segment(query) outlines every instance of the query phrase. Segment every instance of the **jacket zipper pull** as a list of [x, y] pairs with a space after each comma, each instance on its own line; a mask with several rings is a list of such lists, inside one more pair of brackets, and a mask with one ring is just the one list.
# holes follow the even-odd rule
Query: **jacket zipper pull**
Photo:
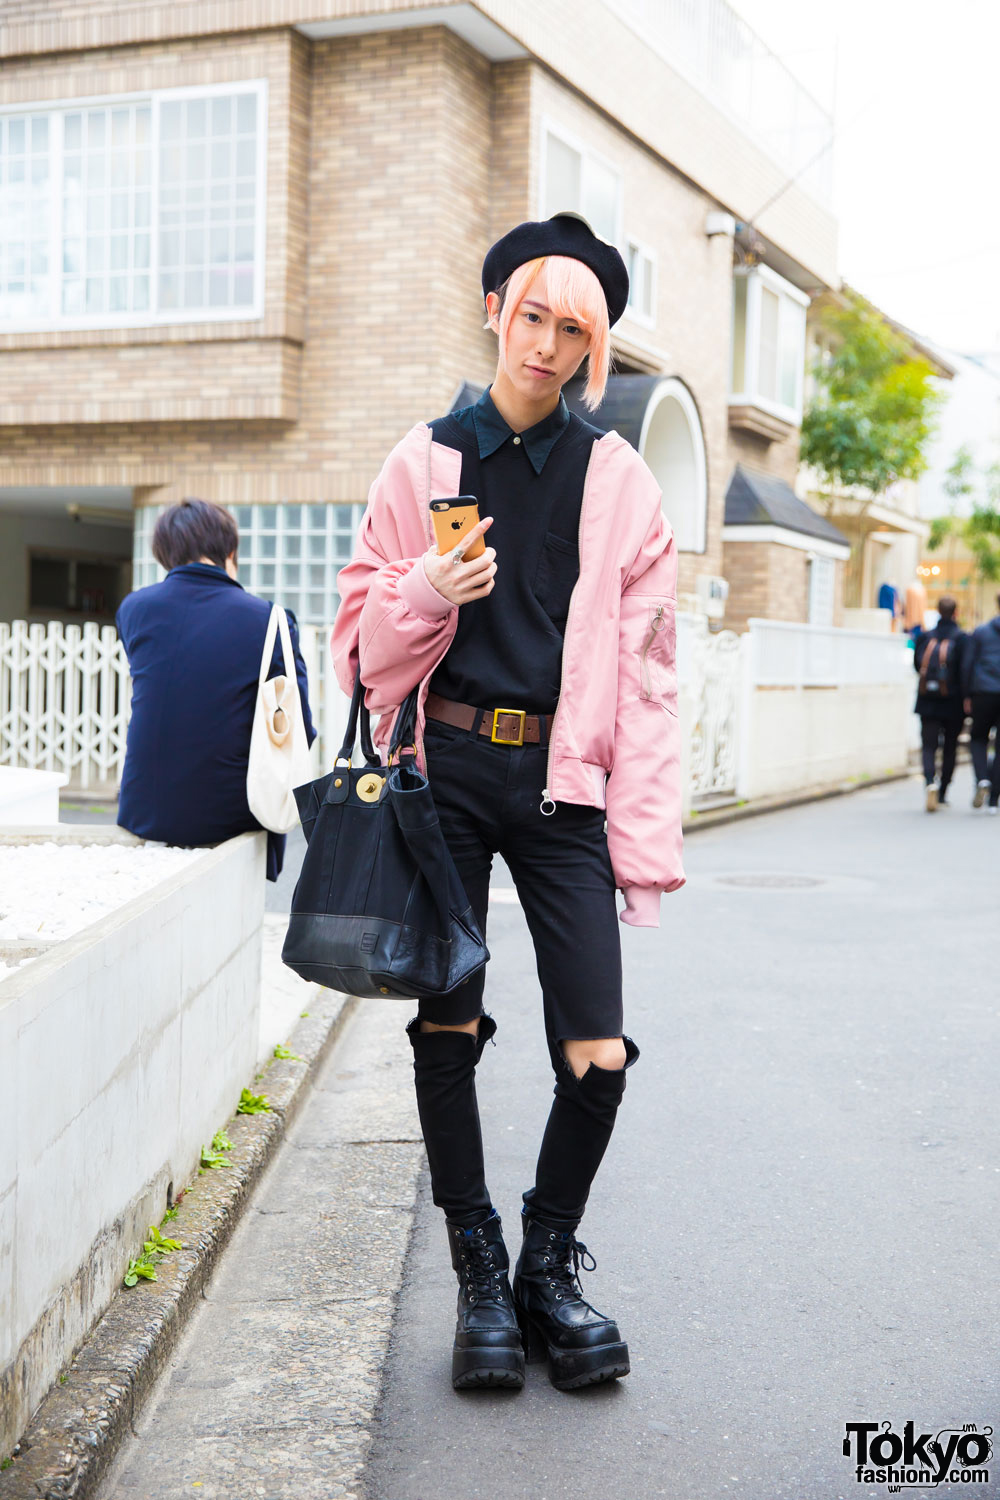
[[[540, 808], [541, 813], [546, 816], [551, 816], [556, 811], [556, 803], [552, 798], [549, 789], [544, 788]], [[545, 807], [548, 802], [548, 809]]]
[[642, 694], [643, 698], [650, 699], [652, 690], [648, 670], [647, 655], [649, 647], [652, 643], [655, 633], [662, 628], [662, 620], [664, 609], [663, 604], [657, 607], [650, 625], [649, 632], [642, 648], [641, 656]]

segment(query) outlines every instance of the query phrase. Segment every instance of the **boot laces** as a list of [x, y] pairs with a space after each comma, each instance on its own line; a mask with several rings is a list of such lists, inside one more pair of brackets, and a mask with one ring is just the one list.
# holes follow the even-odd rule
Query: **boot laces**
[[580, 1269], [590, 1272], [596, 1269], [596, 1260], [585, 1244], [570, 1233], [564, 1241], [557, 1237], [551, 1244], [551, 1252], [542, 1259], [549, 1265], [549, 1286], [556, 1290], [558, 1301], [567, 1296], [584, 1299], [579, 1277]]
[[498, 1265], [494, 1248], [486, 1243], [479, 1230], [473, 1230], [463, 1235], [464, 1245], [460, 1252], [460, 1261], [462, 1268], [462, 1285], [467, 1301], [474, 1306], [480, 1299], [503, 1303], [502, 1287], [503, 1269]]

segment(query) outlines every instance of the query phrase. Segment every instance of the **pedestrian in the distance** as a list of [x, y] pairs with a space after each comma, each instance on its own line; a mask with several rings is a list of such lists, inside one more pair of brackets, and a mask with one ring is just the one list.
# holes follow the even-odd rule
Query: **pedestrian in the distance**
[[[954, 772], [958, 738], [964, 722], [964, 712], [961, 669], [963, 647], [968, 638], [960, 629], [955, 617], [957, 606], [954, 598], [944, 595], [938, 602], [939, 620], [932, 630], [919, 632], [914, 645], [914, 666], [918, 674], [918, 686], [915, 710], [920, 717], [926, 808], [929, 813], [946, 804], [947, 792]], [[936, 762], [939, 749], [941, 753], [941, 765], [938, 773]]]
[[[244, 591], [237, 578], [238, 528], [232, 514], [220, 505], [202, 499], [186, 499], [167, 508], [156, 522], [151, 543], [154, 557], [167, 572], [165, 580], [130, 593], [119, 607], [116, 623], [129, 663], [134, 688], [118, 811], [118, 823], [140, 837], [187, 847], [209, 846], [260, 826], [247, 802], [247, 769], [261, 663], [271, 604]], [[308, 743], [315, 739], [308, 698], [306, 668], [300, 652], [294, 614], [286, 610]], [[276, 880], [284, 862], [285, 834], [267, 833], [267, 879]], [[284, 671], [279, 637], [269, 677]]]
[[[491, 863], [498, 851], [511, 870], [534, 946], [555, 1089], [531, 1185], [522, 1194], [522, 1240], [511, 1289], [507, 1248], [485, 1175], [474, 1071], [498, 1024], [483, 1008], [484, 972], [446, 997], [421, 1002], [407, 1027], [434, 1203], [444, 1210], [452, 1262], [460, 1283], [452, 1375], [455, 1388], [523, 1384], [524, 1358], [548, 1358], [552, 1383], [565, 1390], [619, 1377], [629, 1372], [628, 1346], [616, 1322], [584, 1299], [578, 1273], [595, 1265], [576, 1233], [639, 1047], [623, 1030], [622, 972], [616, 889], [624, 893], [623, 923], [658, 927], [661, 894], [682, 886], [680, 768], [674, 655], [676, 551], [655, 478], [628, 441], [571, 413], [561, 390], [589, 355], [584, 403], [593, 412], [605, 393], [610, 354], [609, 330], [627, 304], [628, 278], [621, 256], [574, 213], [517, 225], [488, 250], [481, 277], [488, 327], [500, 340], [495, 377], [477, 402], [430, 422], [419, 422], [393, 447], [371, 489], [353, 560], [342, 569], [332, 646], [339, 682], [350, 693], [358, 659], [383, 756], [400, 702], [419, 683], [416, 758], [426, 770], [444, 832], [482, 931], [486, 932]], [[432, 531], [431, 499], [477, 496], [480, 520], [460, 547], [440, 555]], [[489, 544], [478, 559], [462, 556], [487, 530]], [[497, 975], [501, 1016], [506, 976]]]
[[[976, 628], [969, 638], [963, 657], [963, 685], [967, 700], [967, 712], [971, 713], [970, 744], [976, 783], [972, 805], [979, 809], [988, 798], [988, 811], [995, 816], [1000, 806], [1000, 612], [993, 619]], [[991, 731], [995, 734], [992, 756], [989, 743]], [[1000, 594], [996, 603], [1000, 610]]]

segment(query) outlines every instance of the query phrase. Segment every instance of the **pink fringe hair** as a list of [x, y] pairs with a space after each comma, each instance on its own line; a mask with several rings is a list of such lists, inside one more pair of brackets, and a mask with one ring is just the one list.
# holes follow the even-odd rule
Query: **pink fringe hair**
[[544, 267], [547, 305], [561, 318], [571, 318], [591, 335], [588, 351], [588, 375], [583, 396], [584, 404], [592, 413], [603, 400], [611, 365], [611, 340], [606, 299], [597, 276], [587, 265], [572, 257], [550, 256], [533, 259], [518, 267], [500, 290], [499, 345], [501, 366], [506, 372], [509, 334], [514, 316]]

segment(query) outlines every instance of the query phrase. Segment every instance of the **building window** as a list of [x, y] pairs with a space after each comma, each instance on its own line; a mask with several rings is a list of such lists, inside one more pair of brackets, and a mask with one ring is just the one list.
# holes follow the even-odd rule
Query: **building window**
[[832, 558], [813, 556], [809, 561], [808, 604], [808, 621], [809, 625], [828, 626], [833, 625], [835, 581], [835, 562]]
[[651, 328], [655, 326], [655, 258], [651, 251], [629, 238], [626, 262], [629, 276], [629, 289], [628, 310], [633, 319]]
[[545, 219], [562, 210], [579, 212], [599, 237], [616, 246], [620, 244], [621, 231], [622, 177], [613, 165], [589, 149], [584, 143], [550, 121], [543, 123], [542, 181], [540, 218]]
[[266, 82], [82, 101], [74, 105], [0, 114], [0, 328], [7, 331], [129, 326], [261, 316], [263, 295], [264, 169]]
[[754, 405], [783, 420], [796, 424], [801, 420], [805, 351], [806, 310], [810, 301], [807, 295], [764, 266], [749, 270], [737, 269], [734, 280], [732, 362], [730, 405]]
[[[231, 506], [240, 534], [238, 561], [240, 583], [250, 592], [292, 609], [300, 625], [331, 625], [339, 600], [335, 583], [340, 569], [352, 556], [355, 538], [366, 508], [364, 503], [348, 504], [323, 503]], [[134, 585], [138, 589], [166, 576], [151, 555], [152, 530], [164, 507], [147, 507], [136, 511]]]

